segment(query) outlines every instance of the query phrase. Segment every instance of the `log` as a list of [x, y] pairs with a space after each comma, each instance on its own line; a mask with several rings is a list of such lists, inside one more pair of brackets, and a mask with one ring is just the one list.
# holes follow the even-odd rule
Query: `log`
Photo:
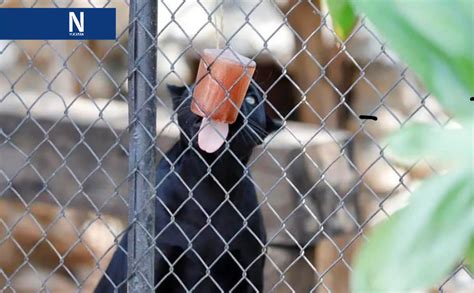
[[[291, 0], [281, 9], [288, 12], [288, 22], [291, 28], [295, 33], [295, 58], [291, 61], [289, 68], [290, 73], [294, 78], [298, 88], [294, 90], [298, 98], [305, 101], [299, 108], [299, 120], [328, 126], [332, 128], [345, 128], [345, 106], [337, 107], [342, 98], [350, 98], [342, 96], [352, 84], [354, 72], [353, 66], [347, 66], [352, 63], [345, 55], [340, 53], [340, 49], [332, 37], [332, 33], [322, 21], [321, 16], [325, 13], [321, 8], [320, 0], [301, 1]], [[296, 53], [303, 49], [301, 54]]]
[[350, 292], [349, 282], [352, 269], [353, 259], [360, 245], [361, 240], [351, 233], [334, 236], [331, 240], [325, 239], [319, 242], [315, 250], [316, 267], [321, 274], [321, 277], [316, 292], [328, 292], [341, 293]]

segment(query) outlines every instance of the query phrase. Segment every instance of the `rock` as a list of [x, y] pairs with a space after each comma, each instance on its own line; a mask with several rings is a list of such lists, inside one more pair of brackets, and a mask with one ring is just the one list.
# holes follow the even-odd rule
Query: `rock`
[[381, 194], [387, 193], [393, 190], [399, 186], [401, 180], [406, 184], [410, 181], [410, 175], [404, 175], [402, 179], [400, 177], [404, 174], [404, 170], [395, 163], [385, 158], [379, 146], [376, 145], [373, 141], [361, 137], [357, 137], [354, 147], [354, 155], [355, 161], [358, 171], [361, 175], [362, 182], [368, 186], [372, 191]]
[[[405, 187], [401, 186], [396, 189], [386, 194], [376, 194], [364, 187], [360, 191], [359, 203], [361, 208], [361, 223], [367, 223], [365, 227], [371, 227], [387, 219], [389, 215], [393, 215], [398, 210], [404, 207], [408, 204], [411, 194]], [[410, 188], [414, 188], [417, 184], [412, 183]]]
[[[25, 267], [16, 274], [12, 281], [11, 286], [16, 292], [26, 293], [43, 291], [55, 293], [62, 293], [77, 292], [78, 289], [74, 281], [69, 278], [65, 275], [61, 274], [51, 274], [49, 271], [45, 271], [41, 269], [33, 269]], [[85, 291], [88, 292], [93, 292], [91, 291]]]
[[[0, 282], [1, 287], [9, 281], [13, 289], [23, 292], [39, 291], [44, 285], [54, 292], [62, 292], [75, 290], [81, 283], [81, 288], [89, 292], [93, 289], [101, 276], [101, 271], [97, 270], [96, 262], [100, 259], [99, 266], [105, 270], [113, 251], [109, 251], [113, 245], [119, 231], [123, 230], [123, 224], [116, 219], [106, 215], [96, 218], [95, 213], [71, 208], [61, 209], [50, 204], [38, 202], [29, 204], [27, 208], [19, 201], [1, 199], [0, 204], [0, 255], [9, 257], [1, 257], [0, 262], [1, 273]], [[33, 275], [29, 268], [34, 270]], [[29, 280], [27, 283], [21, 280]]]

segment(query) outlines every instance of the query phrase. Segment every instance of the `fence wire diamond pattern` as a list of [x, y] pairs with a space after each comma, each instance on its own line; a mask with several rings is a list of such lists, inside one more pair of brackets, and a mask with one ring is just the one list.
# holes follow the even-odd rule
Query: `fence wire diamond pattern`
[[[413, 74], [386, 45], [366, 19], [362, 19], [346, 41], [339, 40], [334, 32], [328, 13], [317, 1], [230, 1], [58, 0], [44, 1], [4, 0], [0, 7], [112, 7], [117, 9], [117, 41], [0, 41], [0, 255], [0, 288], [8, 292], [66, 291], [93, 291], [100, 278], [113, 280], [105, 271], [116, 250], [127, 256], [129, 272], [126, 280], [114, 286], [136, 292], [153, 291], [171, 278], [188, 291], [199, 290], [207, 281], [219, 291], [225, 291], [212, 272], [223, 258], [238, 266], [239, 274], [233, 288], [237, 293], [242, 285], [259, 292], [250, 275], [258, 262], [265, 262], [263, 286], [265, 292], [347, 292], [353, 255], [371, 227], [403, 206], [418, 181], [438, 171], [422, 160], [411, 166], [404, 166], [386, 154], [383, 136], [411, 121], [422, 120], [445, 126], [450, 120]], [[252, 84], [262, 99], [255, 104], [264, 106], [271, 117], [284, 123], [255, 150], [245, 166], [229, 139], [223, 152], [211, 161], [190, 142], [179, 156], [169, 157], [167, 152], [180, 136], [191, 139], [179, 118], [180, 111], [188, 111], [185, 100], [174, 110], [166, 84], [182, 84], [191, 92], [198, 63], [204, 48], [217, 46], [233, 48], [258, 64]], [[243, 212], [230, 196], [244, 182], [249, 182], [256, 190], [258, 201], [254, 210]], [[230, 248], [242, 233], [248, 233], [259, 248], [251, 262], [243, 264]], [[456, 292], [473, 284], [467, 268], [460, 266], [438, 287], [441, 292]], [[195, 198], [200, 183], [211, 181], [225, 197], [210, 211]], [[173, 209], [155, 193], [168, 180], [174, 180], [186, 193], [185, 199]], [[179, 160], [189, 153], [205, 164], [207, 170], [191, 183], [178, 170]], [[212, 171], [226, 155], [240, 164], [243, 174], [230, 185]], [[171, 231], [184, 239], [189, 246], [172, 258], [153, 242]], [[178, 214], [191, 205], [208, 221], [191, 236], [187, 227], [178, 222]], [[181, 278], [179, 267], [189, 255], [203, 266], [204, 272], [190, 288]], [[200, 253], [198, 241], [210, 232], [224, 249], [211, 263]], [[222, 234], [222, 227], [212, 219], [225, 210], [235, 217], [229, 220], [243, 223], [231, 236]], [[261, 211], [267, 238], [262, 238], [249, 224]], [[162, 279], [154, 280], [155, 260], [161, 256], [169, 269]], [[156, 176], [156, 165], [160, 160], [169, 166], [169, 172]], [[166, 226], [155, 226], [154, 217], [168, 218]], [[245, 119], [236, 136], [250, 128], [250, 119]], [[358, 119], [361, 114], [378, 116], [377, 122]], [[259, 137], [266, 134], [258, 130], [253, 133]], [[120, 242], [126, 232], [129, 241]]]

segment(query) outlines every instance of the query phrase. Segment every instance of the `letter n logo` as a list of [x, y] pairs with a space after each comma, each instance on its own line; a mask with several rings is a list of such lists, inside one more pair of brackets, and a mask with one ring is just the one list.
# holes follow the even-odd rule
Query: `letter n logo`
[[72, 12], [69, 12], [69, 32], [72, 33], [74, 32], [73, 28], [73, 24], [75, 26], [78, 32], [83, 33], [84, 33], [84, 12], [80, 12], [79, 15], [79, 20], [77, 17], [76, 13]]

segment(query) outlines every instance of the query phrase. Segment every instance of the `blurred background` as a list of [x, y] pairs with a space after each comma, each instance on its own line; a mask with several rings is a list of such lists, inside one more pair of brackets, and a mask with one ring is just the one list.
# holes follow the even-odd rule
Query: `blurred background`
[[[232, 1], [228, 0], [179, 1], [163, 0], [158, 3], [158, 97], [157, 148], [159, 158], [176, 140], [179, 130], [170, 118], [173, 113], [166, 84], [193, 84], [201, 50], [225, 44], [258, 63], [254, 79], [267, 99], [266, 107], [273, 117], [287, 121], [285, 128], [270, 142], [257, 151], [251, 168], [255, 179], [267, 230], [268, 244], [265, 277], [265, 291], [290, 292], [347, 292], [353, 254], [372, 226], [406, 204], [411, 190], [423, 179], [436, 172], [424, 159], [409, 167], [385, 153], [384, 137], [409, 121], [420, 121], [443, 125], [451, 120], [410, 70], [386, 44], [366, 19], [362, 18], [344, 43], [336, 36], [326, 7], [317, 0]], [[102, 274], [127, 223], [128, 127], [127, 84], [128, 0], [3, 0], [0, 7], [111, 7], [117, 9], [117, 41], [0, 41], [0, 288], [24, 292], [43, 290], [55, 292], [91, 291]], [[469, 292], [474, 284], [466, 270], [458, 269], [440, 288], [446, 292]], [[374, 115], [377, 121], [360, 119], [358, 115]]]

